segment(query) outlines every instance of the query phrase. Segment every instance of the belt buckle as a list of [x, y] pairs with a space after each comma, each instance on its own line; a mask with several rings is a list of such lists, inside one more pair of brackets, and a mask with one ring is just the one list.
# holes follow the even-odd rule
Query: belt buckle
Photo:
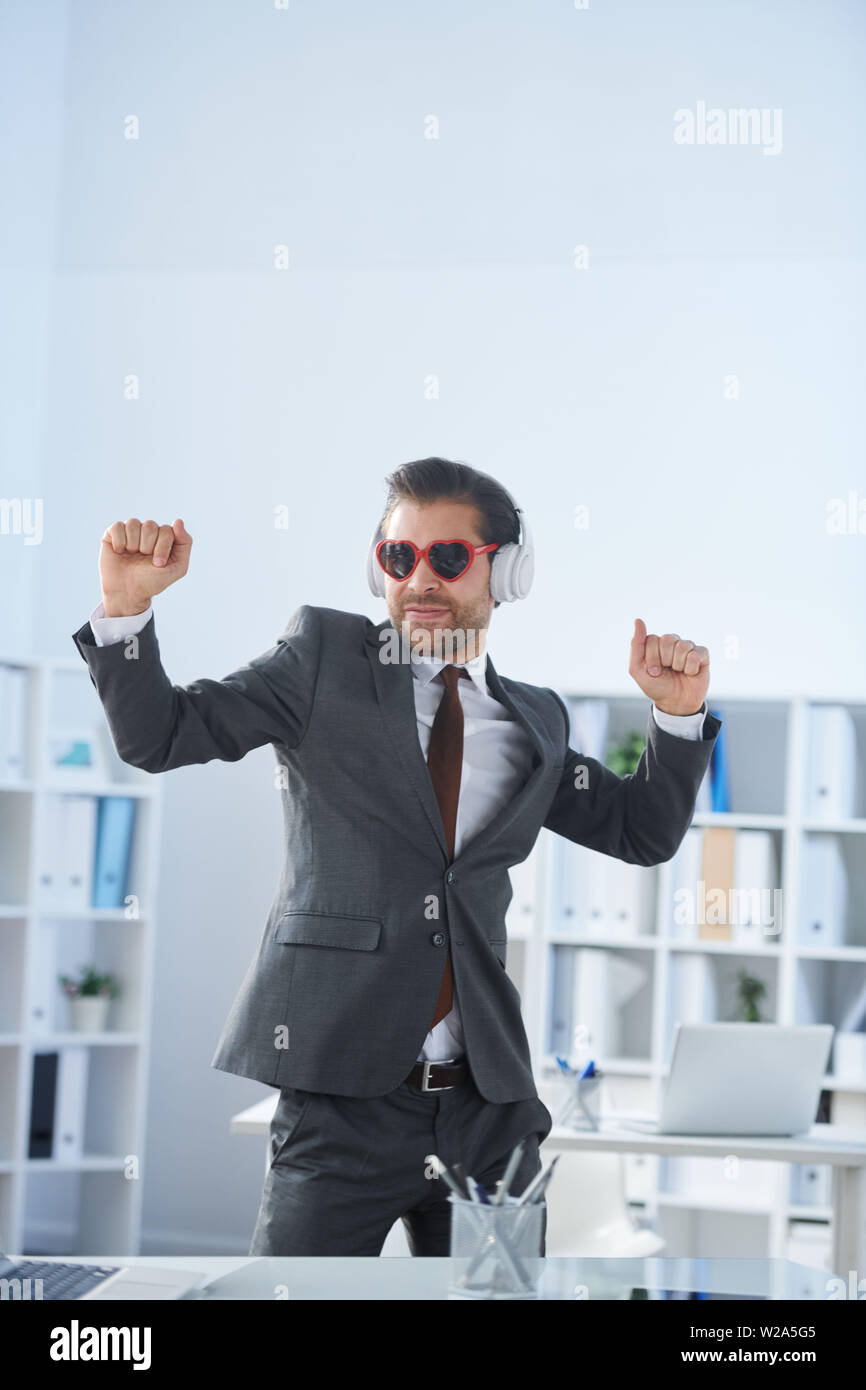
[[444, 1061], [433, 1061], [425, 1060], [422, 1065], [423, 1070], [422, 1075], [421, 1088], [422, 1092], [428, 1092], [454, 1088], [455, 1083], [450, 1083], [444, 1086], [429, 1086], [428, 1081], [431, 1067], [445, 1065], [447, 1065], [455, 1059], [448, 1059]]

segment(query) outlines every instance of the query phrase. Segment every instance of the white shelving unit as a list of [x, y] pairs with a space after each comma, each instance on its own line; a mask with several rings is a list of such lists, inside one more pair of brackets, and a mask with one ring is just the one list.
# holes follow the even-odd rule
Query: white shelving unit
[[[149, 1051], [156, 867], [160, 827], [159, 780], [122, 763], [115, 752], [88, 669], [79, 656], [69, 660], [7, 656], [0, 663], [23, 671], [26, 682], [25, 764], [20, 778], [0, 781], [0, 1247], [15, 1252], [96, 1255], [139, 1250], [145, 1110]], [[123, 908], [78, 908], [47, 902], [40, 880], [47, 850], [52, 799], [64, 795], [135, 798], [130, 865]], [[80, 1157], [28, 1158], [33, 1060], [36, 1054], [84, 1047], [87, 1053], [87, 1083]], [[105, 1032], [71, 1031], [67, 1002], [56, 977], [88, 962], [118, 977], [120, 992], [111, 1004]], [[49, 755], [50, 738], [73, 730], [90, 731], [101, 749], [106, 773], [97, 781], [73, 768], [53, 769]], [[57, 1133], [55, 1147], [62, 1154], [64, 1135]]]
[[[838, 1024], [851, 1000], [866, 982], [866, 703], [799, 698], [788, 700], [730, 698], [710, 692], [709, 707], [720, 712], [726, 733], [731, 812], [694, 814], [693, 826], [767, 830], [773, 835], [782, 908], [781, 931], [756, 943], [682, 938], [672, 933], [675, 860], [649, 868], [632, 867], [593, 853], [543, 829], [531, 857], [511, 871], [514, 894], [508, 916], [508, 971], [521, 993], [537, 1084], [550, 1103], [557, 1074], [552, 1037], [557, 982], [576, 948], [614, 954], [642, 965], [647, 979], [626, 1004], [619, 1025], [620, 1047], [611, 1055], [592, 1055], [604, 1075], [604, 1108], [658, 1110], [667, 1067], [681, 961], [697, 959], [710, 974], [716, 1007], [704, 1021], [726, 1021], [736, 1017], [735, 975], [740, 967], [764, 981], [767, 992], [760, 1006], [763, 1022]], [[646, 1223], [657, 1227], [668, 1243], [665, 1253], [789, 1257], [820, 1264], [829, 1254], [829, 1170], [825, 1167], [803, 1171], [789, 1164], [740, 1164], [724, 1169], [708, 1159], [681, 1161], [627, 1158], [627, 1194]], [[855, 816], [845, 820], [816, 820], [804, 814], [810, 709], [829, 704], [843, 704], [855, 723], [858, 767]], [[802, 881], [804, 844], [809, 837], [837, 836], [848, 874], [848, 901], [842, 943], [821, 946], [808, 941]], [[563, 867], [574, 853], [606, 861], [607, 889], [616, 893], [616, 874], [625, 882], [617, 910], [598, 920], [570, 911]], [[866, 1127], [866, 1075], [837, 1077], [832, 1070], [825, 1077], [818, 1119]], [[609, 739], [634, 729], [645, 736], [648, 701], [593, 691], [571, 695], [572, 704], [588, 696], [609, 701]]]
[[[148, 1074], [157, 853], [160, 829], [160, 779], [121, 763], [113, 749], [99, 701], [83, 661], [6, 657], [0, 663], [23, 669], [27, 682], [26, 764], [19, 779], [0, 782], [0, 1246], [13, 1251], [81, 1254], [134, 1253], [139, 1247], [146, 1088]], [[605, 1102], [615, 1108], [657, 1109], [667, 1065], [673, 991], [681, 959], [699, 957], [716, 982], [717, 1018], [729, 1016], [735, 972], [740, 964], [768, 984], [761, 1016], [773, 1022], [838, 1022], [852, 996], [866, 980], [866, 702], [729, 698], [712, 693], [709, 706], [722, 712], [727, 739], [732, 812], [695, 814], [693, 825], [767, 830], [774, 836], [784, 911], [780, 934], [763, 944], [682, 939], [671, 933], [672, 862], [643, 870], [595, 855], [614, 867], [615, 912], [597, 923], [569, 913], [563, 868], [571, 855], [590, 853], [544, 830], [530, 858], [512, 871], [514, 894], [508, 918], [508, 971], [521, 993], [537, 1082], [545, 1094], [556, 1076], [549, 1022], [558, 970], [575, 947], [615, 954], [644, 966], [647, 982], [625, 1005], [620, 1051], [595, 1058], [605, 1077]], [[824, 1168], [797, 1172], [789, 1165], [742, 1165], [731, 1175], [708, 1160], [679, 1161], [635, 1157], [626, 1161], [629, 1199], [668, 1240], [667, 1253], [790, 1255], [820, 1264], [829, 1248], [829, 1174]], [[46, 907], [38, 878], [52, 798], [66, 794], [134, 797], [136, 809], [127, 893], [135, 902], [119, 909]], [[83, 1155], [73, 1160], [28, 1158], [33, 1055], [83, 1046], [88, 1050], [88, 1086]], [[815, 820], [803, 812], [809, 709], [821, 704], [844, 703], [857, 725], [857, 814], [843, 821]], [[841, 943], [816, 946], [807, 937], [801, 885], [804, 844], [830, 835], [837, 838], [848, 871], [849, 897]], [[60, 986], [48, 992], [39, 971], [52, 959], [52, 976], [91, 959], [120, 977], [121, 990], [103, 1034], [70, 1032]], [[50, 771], [49, 736], [72, 727], [92, 729], [100, 738], [107, 773], [100, 783]], [[866, 1126], [866, 1076], [842, 1077], [825, 1076], [822, 1113], [829, 1121]], [[646, 728], [647, 700], [591, 691], [610, 706], [609, 737]]]

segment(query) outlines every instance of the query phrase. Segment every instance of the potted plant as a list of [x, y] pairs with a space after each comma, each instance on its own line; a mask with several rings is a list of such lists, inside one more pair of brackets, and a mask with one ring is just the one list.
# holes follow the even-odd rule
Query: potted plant
[[641, 756], [646, 746], [646, 735], [633, 729], [626, 734], [620, 739], [611, 741], [607, 748], [604, 760], [606, 766], [618, 776], [622, 777], [635, 772]]
[[59, 981], [69, 1001], [71, 1030], [87, 1032], [100, 1032], [105, 1030], [110, 1002], [119, 992], [115, 977], [109, 973], [100, 973], [92, 966], [81, 966], [77, 980], [65, 975], [59, 975]]
[[738, 972], [738, 985], [737, 989], [738, 1003], [738, 1017], [733, 1021], [754, 1022], [762, 1022], [759, 1003], [766, 993], [766, 985], [761, 979], [750, 975], [741, 968]]

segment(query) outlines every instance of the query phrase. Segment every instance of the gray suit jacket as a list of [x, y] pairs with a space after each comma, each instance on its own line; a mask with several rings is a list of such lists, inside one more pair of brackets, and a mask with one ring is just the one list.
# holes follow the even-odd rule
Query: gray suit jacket
[[[506, 911], [513, 893], [507, 869], [528, 857], [541, 827], [632, 864], [653, 865], [670, 859], [684, 837], [721, 722], [707, 713], [702, 741], [683, 740], [658, 728], [649, 708], [646, 749], [634, 774], [620, 778], [599, 762], [568, 747], [570, 718], [555, 691], [500, 677], [487, 657], [489, 689], [526, 731], [534, 750], [532, 770], [515, 797], [449, 862], [442, 820], [417, 733], [411, 666], [383, 662], [381, 634], [395, 636], [388, 618], [376, 625], [362, 615], [303, 604], [271, 649], [225, 677], [172, 686], [162, 666], [153, 619], [139, 633], [138, 659], [127, 659], [124, 642], [98, 648], [88, 622], [73, 635], [103, 704], [115, 747], [123, 761], [153, 773], [216, 759], [236, 761], [254, 748], [270, 743], [284, 769], [285, 854], [279, 885], [258, 946], [219, 1040], [211, 1066], [274, 1085], [367, 1098], [384, 1094], [403, 1082], [422, 1046], [434, 1012], [449, 938], [469, 1065], [480, 1093], [491, 1102], [509, 1102], [536, 1096], [518, 991], [506, 973]], [[588, 768], [588, 787], [574, 788], [575, 764]]]

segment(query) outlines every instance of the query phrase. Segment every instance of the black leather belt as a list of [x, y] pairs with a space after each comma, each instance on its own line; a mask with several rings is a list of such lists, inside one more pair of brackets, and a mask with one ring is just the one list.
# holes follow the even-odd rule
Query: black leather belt
[[469, 1069], [465, 1060], [435, 1062], [433, 1061], [416, 1062], [406, 1077], [406, 1081], [416, 1086], [424, 1092], [449, 1089], [467, 1079], [469, 1075]]

